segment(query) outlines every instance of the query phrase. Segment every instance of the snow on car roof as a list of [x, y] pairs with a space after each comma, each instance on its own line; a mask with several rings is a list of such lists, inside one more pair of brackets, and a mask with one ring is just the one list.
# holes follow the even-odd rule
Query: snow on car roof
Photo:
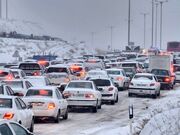
[[47, 89], [54, 90], [58, 87], [54, 86], [34, 86], [29, 88], [30, 89]]
[[65, 64], [58, 64], [54, 65], [51, 65], [47, 68], [56, 67], [64, 67], [68, 68], [69, 66]]
[[154, 76], [154, 74], [148, 73], [138, 73], [134, 75], [139, 75], [150, 76]]

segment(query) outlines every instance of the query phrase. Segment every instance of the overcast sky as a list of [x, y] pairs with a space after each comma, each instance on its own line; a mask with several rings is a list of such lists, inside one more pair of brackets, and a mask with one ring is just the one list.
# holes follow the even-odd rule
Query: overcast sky
[[[87, 45], [91, 47], [91, 32], [95, 32], [94, 41], [94, 47], [97, 47], [106, 49], [110, 42], [110, 26], [114, 26], [113, 37], [113, 47], [115, 48], [122, 49], [127, 43], [127, 26], [128, 4], [128, 0], [9, 0], [9, 18], [13, 19], [26, 20], [39, 23], [44, 27], [48, 34], [55, 36], [61, 37], [70, 41], [78, 41], [82, 40], [86, 41]], [[147, 46], [150, 46], [151, 40], [151, 0], [131, 0], [132, 4], [131, 41], [135, 42], [137, 46], [138, 45], [143, 45], [143, 16], [140, 14], [143, 12], [149, 12], [149, 15], [147, 17]], [[163, 42], [165, 48], [166, 46], [166, 41], [180, 41], [180, 0], [169, 0], [169, 2], [164, 4], [163, 11], [164, 11], [163, 32]]]

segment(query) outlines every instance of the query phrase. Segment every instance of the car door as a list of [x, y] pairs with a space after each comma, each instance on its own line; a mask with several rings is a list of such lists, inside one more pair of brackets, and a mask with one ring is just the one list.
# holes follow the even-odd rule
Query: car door
[[18, 99], [18, 98], [13, 99], [15, 100], [15, 102], [18, 114], [17, 113], [18, 117], [18, 122], [21, 121], [21, 124], [25, 126], [26, 128], [27, 126], [27, 119], [26, 121], [27, 116], [25, 110], [24, 112], [25, 107], [24, 109], [21, 104]]

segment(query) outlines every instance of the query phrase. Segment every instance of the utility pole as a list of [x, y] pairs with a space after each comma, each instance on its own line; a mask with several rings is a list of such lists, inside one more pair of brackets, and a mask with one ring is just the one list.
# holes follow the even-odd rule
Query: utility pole
[[163, 26], [163, 5], [166, 1], [167, 2], [169, 1], [167, 0], [162, 1], [164, 0], [158, 0], [156, 1], [160, 3], [160, 49], [162, 49], [162, 31], [163, 29], [162, 30]]
[[152, 33], [151, 37], [152, 35], [151, 40], [151, 47], [153, 47], [154, 41], [154, 0], [152, 0]]
[[146, 47], [146, 15], [147, 17], [148, 13], [140, 13], [143, 15], [144, 19], [144, 50]]
[[128, 47], [130, 44], [130, 42], [131, 38], [130, 40], [131, 27], [131, 0], [129, 0], [128, 14]]
[[113, 31], [114, 27], [112, 26], [110, 26], [111, 34], [111, 52], [113, 49]]
[[8, 18], [8, 0], [6, 0], [6, 21]]
[[157, 48], [157, 40], [158, 36], [157, 38], [158, 28], [158, 3], [154, 4], [156, 5], [156, 14], [155, 27], [155, 45]]
[[0, 19], [2, 19], [2, 0], [0, 0]]

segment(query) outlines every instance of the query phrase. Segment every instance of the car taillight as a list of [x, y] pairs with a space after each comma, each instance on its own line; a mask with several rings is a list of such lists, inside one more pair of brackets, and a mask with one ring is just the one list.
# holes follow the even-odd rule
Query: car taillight
[[14, 113], [5, 113], [3, 117], [3, 119], [11, 120], [14, 116]]
[[12, 80], [13, 78], [13, 76], [12, 75], [8, 75], [6, 79], [8, 80]]
[[124, 79], [121, 77], [117, 77], [116, 80], [121, 81]]
[[113, 91], [113, 89], [115, 88], [111, 87], [107, 90], [109, 91]]
[[166, 82], [170, 82], [172, 80], [170, 79], [172, 78], [166, 77], [164, 81]]
[[150, 86], [155, 86], [155, 83], [151, 83]]
[[94, 94], [85, 94], [85, 98], [95, 98]]
[[33, 75], [35, 76], [39, 76], [40, 74], [40, 72], [34, 72]]
[[49, 103], [48, 106], [48, 110], [54, 109], [55, 108], [55, 104], [53, 103]]

